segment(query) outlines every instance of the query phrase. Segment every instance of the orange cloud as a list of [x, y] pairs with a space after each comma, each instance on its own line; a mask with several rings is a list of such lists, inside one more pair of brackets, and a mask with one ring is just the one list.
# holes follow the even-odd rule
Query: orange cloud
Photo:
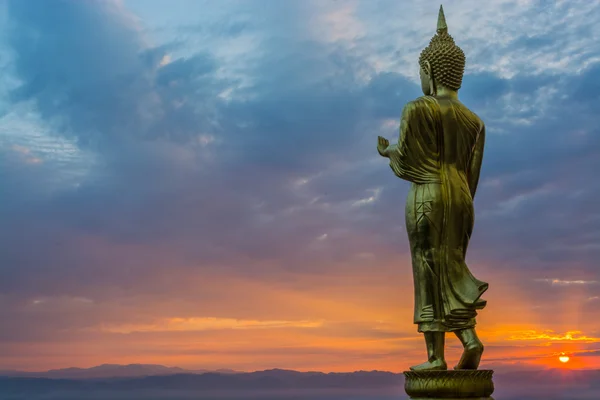
[[581, 331], [569, 331], [562, 335], [556, 333], [550, 330], [541, 332], [533, 330], [528, 330], [526, 331], [516, 332], [510, 335], [506, 340], [513, 341], [529, 341], [533, 340], [542, 341], [560, 342], [565, 341], [578, 341], [588, 343], [595, 343], [600, 342], [600, 338], [586, 336]]
[[316, 328], [323, 325], [323, 321], [284, 321], [280, 320], [274, 321], [246, 320], [241, 319], [223, 318], [206, 317], [202, 318], [172, 318], [164, 319], [154, 324], [147, 324], [137, 325], [133, 324], [109, 326], [102, 326], [101, 330], [106, 332], [117, 333], [150, 332], [196, 331], [227, 329], [252, 329], [295, 328]]
[[[58, 368], [72, 366], [88, 367], [104, 363], [149, 363], [192, 368], [230, 368], [240, 370], [283, 368], [303, 370], [340, 371], [377, 369], [399, 372], [423, 360], [426, 355], [423, 339], [412, 323], [413, 301], [411, 272], [408, 259], [399, 263], [379, 264], [369, 269], [350, 266], [332, 268], [325, 274], [283, 271], [275, 265], [262, 265], [263, 275], [254, 276], [226, 267], [196, 270], [175, 265], [140, 277], [136, 291], [117, 289], [102, 292], [102, 297], [82, 292], [71, 298], [32, 297], [20, 316], [35, 319], [50, 312], [57, 319], [68, 317], [59, 332], [46, 334], [45, 338], [1, 344], [2, 367], [29, 369]], [[487, 348], [483, 363], [511, 364], [520, 359], [528, 365], [549, 366], [554, 354], [565, 352], [574, 355], [572, 365], [592, 366], [599, 363], [593, 352], [581, 357], [587, 345], [598, 343], [598, 338], [586, 329], [561, 332], [538, 318], [538, 309], [522, 307], [529, 303], [525, 294], [516, 291], [510, 277], [492, 277], [488, 308], [480, 314], [478, 330]], [[158, 252], [134, 246], [135, 254], [143, 254], [149, 265], [168, 262], [173, 256], [159, 247]], [[447, 341], [447, 357], [450, 364], [457, 361], [462, 351], [459, 341], [449, 333]], [[126, 246], [88, 240], [89, 251], [129, 251]], [[489, 272], [480, 267], [480, 274], [489, 279]], [[587, 364], [577, 363], [584, 357]]]

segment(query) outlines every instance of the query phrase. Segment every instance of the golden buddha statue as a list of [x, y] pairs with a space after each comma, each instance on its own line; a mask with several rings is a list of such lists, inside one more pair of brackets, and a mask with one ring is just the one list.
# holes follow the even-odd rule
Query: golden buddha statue
[[410, 244], [414, 282], [414, 323], [418, 325], [418, 331], [424, 333], [428, 357], [427, 362], [410, 368], [414, 371], [448, 370], [444, 355], [445, 332], [454, 332], [464, 346], [464, 352], [455, 370], [477, 369], [483, 352], [483, 346], [475, 331], [477, 310], [483, 309], [487, 303], [480, 298], [489, 285], [475, 278], [465, 263], [466, 253], [474, 223], [473, 201], [478, 184], [485, 140], [485, 128], [482, 120], [458, 100], [458, 91], [461, 87], [465, 64], [465, 55], [449, 34], [443, 11], [440, 7], [436, 34], [421, 54], [419, 59], [421, 84], [424, 95], [406, 104], [401, 115], [399, 143], [392, 145], [384, 138], [378, 137], [378, 152], [389, 159], [391, 168], [398, 177], [412, 183], [405, 207], [406, 227]]

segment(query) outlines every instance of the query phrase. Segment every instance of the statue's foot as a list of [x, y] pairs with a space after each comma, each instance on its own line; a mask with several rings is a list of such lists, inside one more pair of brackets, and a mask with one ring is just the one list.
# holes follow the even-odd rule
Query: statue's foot
[[454, 368], [456, 370], [474, 370], [478, 369], [484, 348], [481, 342], [477, 341], [477, 342], [470, 344], [466, 346], [459, 362]]
[[418, 365], [410, 367], [410, 370], [415, 371], [432, 371], [447, 370], [447, 366], [446, 362], [442, 359], [434, 359]]

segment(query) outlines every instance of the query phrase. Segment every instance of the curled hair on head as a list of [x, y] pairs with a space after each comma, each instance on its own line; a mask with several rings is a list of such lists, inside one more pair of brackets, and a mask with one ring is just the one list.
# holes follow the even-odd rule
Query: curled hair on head
[[465, 55], [461, 48], [456, 45], [453, 38], [447, 33], [447, 27], [442, 7], [440, 7], [440, 11], [438, 19], [438, 27], [436, 35], [430, 41], [429, 46], [422, 51], [419, 58], [419, 64], [424, 70], [426, 61], [430, 63], [433, 75], [437, 83], [452, 90], [459, 90], [461, 86], [466, 62]]

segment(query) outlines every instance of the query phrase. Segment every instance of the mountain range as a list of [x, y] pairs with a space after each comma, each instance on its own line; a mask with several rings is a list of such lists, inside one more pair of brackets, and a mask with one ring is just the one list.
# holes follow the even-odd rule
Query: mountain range
[[[87, 399], [152, 399], [156, 398], [183, 399], [194, 398], [251, 399], [393, 399], [403, 399], [404, 374], [380, 371], [361, 371], [345, 373], [299, 372], [291, 370], [274, 369], [254, 372], [237, 372], [229, 369], [215, 371], [193, 370], [157, 365], [116, 365], [107, 364], [87, 369], [71, 368], [38, 372], [0, 371], [0, 399], [77, 399], [83, 396]], [[563, 370], [551, 369], [536, 371], [517, 371], [496, 373], [494, 378], [496, 389], [495, 398], [508, 400], [517, 399], [600, 399], [600, 370]], [[356, 397], [363, 392], [365, 397]]]
[[226, 374], [237, 373], [237, 371], [226, 369], [210, 370], [206, 369], [194, 370], [189, 370], [177, 367], [169, 367], [161, 365], [147, 364], [131, 364], [127, 365], [111, 364], [104, 364], [89, 368], [73, 368], [56, 369], [40, 372], [29, 372], [10, 370], [0, 370], [0, 376], [7, 377], [51, 378], [54, 379], [83, 379], [139, 377], [150, 376], [185, 374], [201, 374], [211, 372]]

